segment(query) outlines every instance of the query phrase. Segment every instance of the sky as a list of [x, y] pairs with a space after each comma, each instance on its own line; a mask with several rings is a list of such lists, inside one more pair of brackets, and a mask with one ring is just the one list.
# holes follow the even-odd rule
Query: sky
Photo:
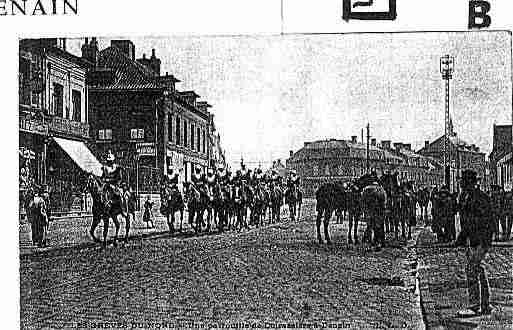
[[[248, 166], [268, 166], [272, 160], [288, 158], [289, 150], [298, 151], [305, 142], [323, 139], [349, 139], [352, 134], [360, 137], [362, 128], [369, 122], [371, 135], [378, 140], [411, 143], [415, 149], [421, 148], [426, 140], [432, 141], [444, 133], [444, 83], [441, 77], [439, 63], [441, 55], [449, 54], [455, 57], [455, 71], [451, 86], [451, 113], [456, 133], [470, 144], [475, 144], [487, 153], [491, 152], [493, 124], [512, 124], [512, 83], [511, 38], [509, 32], [487, 32], [288, 35], [281, 36], [157, 37], [144, 38], [134, 37], [99, 38], [101, 49], [109, 46], [111, 39], [131, 39], [136, 47], [136, 57], [149, 56], [153, 47], [162, 62], [162, 73], [169, 72], [182, 81], [176, 85], [179, 90], [195, 90], [206, 101], [213, 105], [212, 111], [229, 161], [234, 165], [243, 157]], [[68, 40], [68, 49], [79, 56], [82, 40]]]

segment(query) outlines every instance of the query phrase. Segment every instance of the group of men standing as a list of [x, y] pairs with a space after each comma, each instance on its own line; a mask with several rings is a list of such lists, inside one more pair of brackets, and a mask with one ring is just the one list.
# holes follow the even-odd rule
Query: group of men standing
[[[494, 234], [498, 240], [498, 215], [503, 212], [494, 203], [494, 195], [482, 191], [479, 186], [479, 179], [476, 172], [472, 170], [463, 170], [460, 185], [460, 191], [458, 195], [450, 193], [445, 185], [439, 190], [434, 190], [431, 197], [433, 222], [432, 227], [433, 231], [441, 242], [448, 243], [453, 247], [465, 247], [467, 259], [466, 272], [470, 307], [468, 309], [458, 312], [459, 316], [466, 316], [487, 315], [491, 313], [489, 298], [489, 287], [486, 273], [482, 263], [487, 256], [493, 240]], [[457, 236], [455, 223], [457, 214], [459, 214], [460, 225], [461, 229]]]

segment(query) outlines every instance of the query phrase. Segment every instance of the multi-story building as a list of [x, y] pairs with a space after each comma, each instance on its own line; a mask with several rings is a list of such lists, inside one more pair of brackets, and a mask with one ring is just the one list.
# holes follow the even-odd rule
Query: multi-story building
[[51, 208], [53, 212], [79, 210], [83, 208], [83, 181], [88, 171], [100, 175], [100, 165], [87, 146], [89, 135], [86, 76], [87, 66], [82, 59], [67, 52], [65, 39], [25, 39], [20, 41], [19, 64], [19, 94], [20, 188], [25, 189], [29, 184], [48, 185], [50, 190]]
[[[459, 186], [459, 179], [463, 170], [467, 169], [471, 169], [476, 171], [481, 179], [481, 183], [485, 189], [488, 187], [487, 176], [487, 166], [485, 153], [480, 152], [479, 148], [474, 145], [469, 144], [458, 137], [456, 133], [451, 133], [448, 138], [448, 154], [449, 158], [451, 190], [456, 191]], [[444, 159], [445, 135], [432, 142], [425, 141], [425, 146], [419, 150], [420, 154], [425, 156], [434, 158], [443, 163]]]
[[416, 182], [417, 187], [439, 185], [443, 182], [443, 175], [441, 167], [436, 160], [422, 156], [414, 152], [409, 144], [395, 143], [393, 149], [391, 141], [383, 140], [379, 146], [375, 138], [370, 141], [367, 155], [367, 144], [357, 142], [357, 137], [353, 136], [350, 140], [338, 140], [334, 139], [311, 142], [306, 142], [303, 147], [295, 153], [291, 151], [290, 157], [287, 161], [287, 169], [295, 169], [298, 173], [302, 180], [302, 187], [306, 196], [313, 196], [318, 187], [324, 183], [335, 180], [348, 182], [360, 177], [373, 169], [379, 176], [388, 171], [397, 173], [401, 181], [411, 180]]
[[[209, 154], [209, 166], [213, 168], [226, 168], [226, 161], [225, 152], [222, 147], [220, 135], [216, 128], [214, 120], [214, 115], [210, 114], [209, 122], [210, 120], [209, 142], [213, 148], [208, 149], [211, 150], [211, 154]], [[207, 103], [205, 106], [209, 106]]]
[[127, 181], [139, 191], [156, 191], [163, 175], [167, 173], [170, 167], [181, 173], [180, 181], [189, 180], [195, 166], [199, 166], [204, 170], [208, 165], [212, 146], [209, 142], [210, 122], [209, 105], [205, 102], [198, 102], [199, 95], [192, 91], [178, 92], [175, 84], [180, 81], [170, 74], [161, 75], [160, 62], [154, 49], [150, 58], [135, 59], [135, 45], [129, 40], [113, 40], [110, 47], [99, 51], [97, 42], [94, 37], [90, 42], [87, 38], [82, 50], [82, 57], [91, 63], [91, 69], [88, 75], [89, 95], [89, 113], [91, 125], [91, 135], [95, 142], [95, 152], [99, 155], [104, 155], [108, 150], [112, 150], [127, 169]]
[[490, 166], [490, 183], [511, 189], [511, 158], [513, 138], [512, 129], [512, 125], [494, 125], [493, 134], [493, 149], [489, 156]]

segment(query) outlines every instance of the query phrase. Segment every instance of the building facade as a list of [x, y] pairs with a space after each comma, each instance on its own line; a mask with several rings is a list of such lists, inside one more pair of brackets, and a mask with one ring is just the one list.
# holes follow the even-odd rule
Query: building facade
[[296, 152], [292, 152], [286, 163], [287, 170], [295, 169], [302, 180], [302, 188], [306, 196], [312, 197], [319, 186], [327, 182], [334, 181], [349, 182], [360, 177], [369, 171], [374, 170], [379, 176], [387, 171], [396, 172], [401, 181], [415, 181], [418, 187], [440, 185], [443, 180], [443, 173], [439, 163], [435, 160], [420, 155], [411, 150], [411, 146], [407, 144], [395, 143], [393, 148], [391, 141], [382, 141], [379, 145], [375, 139], [370, 141], [368, 156], [366, 144], [357, 142], [357, 137], [353, 136], [350, 140], [340, 140], [332, 139], [305, 143], [303, 148]]
[[137, 191], [148, 192], [156, 192], [163, 176], [171, 169], [180, 173], [180, 182], [190, 180], [194, 168], [198, 166], [204, 171], [208, 166], [212, 148], [209, 136], [211, 129], [209, 103], [198, 101], [199, 96], [193, 91], [176, 91], [176, 83], [180, 81], [170, 74], [161, 75], [160, 62], [154, 49], [150, 58], [135, 59], [135, 45], [130, 40], [113, 40], [110, 47], [100, 51], [95, 38], [87, 40], [82, 49], [82, 56], [92, 64], [88, 77], [91, 126], [91, 135], [95, 142], [95, 154], [104, 156], [108, 150], [112, 150], [119, 160], [127, 169], [127, 180]]
[[496, 185], [506, 188], [511, 185], [511, 175], [507, 175], [510, 170], [511, 162], [510, 158], [511, 156], [513, 142], [512, 125], [494, 125], [493, 130], [493, 148], [489, 156], [490, 168], [490, 183]]
[[[19, 64], [19, 111], [20, 179], [20, 187], [22, 191], [32, 184], [48, 186], [50, 191], [50, 207], [54, 213], [83, 210], [83, 183], [87, 171], [99, 173], [99, 164], [88, 148], [89, 134], [86, 75], [87, 65], [82, 59], [66, 52], [65, 39], [26, 39], [20, 41]], [[84, 154], [80, 158], [77, 153]]]
[[[452, 133], [448, 138], [448, 153], [449, 157], [451, 190], [455, 191], [459, 189], [459, 179], [461, 176], [461, 172], [466, 169], [471, 169], [476, 171], [481, 180], [482, 187], [486, 190], [489, 186], [487, 172], [488, 165], [487, 165], [485, 153], [480, 152], [479, 148], [474, 145], [469, 144], [458, 137], [456, 133]], [[433, 142], [425, 141], [425, 146], [418, 152], [422, 155], [439, 160], [443, 164], [444, 159], [445, 137], [444, 135]]]

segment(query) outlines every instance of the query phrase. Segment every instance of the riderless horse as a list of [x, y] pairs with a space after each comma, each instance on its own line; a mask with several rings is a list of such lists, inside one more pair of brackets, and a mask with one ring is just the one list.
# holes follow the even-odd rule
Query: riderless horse
[[[107, 192], [104, 188], [104, 184], [100, 178], [91, 173], [88, 177], [86, 187], [87, 190], [91, 195], [93, 201], [92, 210], [93, 219], [90, 230], [90, 234], [95, 242], [101, 242], [94, 234], [96, 228], [102, 219], [104, 224], [103, 233], [103, 245], [107, 246], [107, 238], [110, 219], [112, 218], [116, 229], [113, 244], [116, 245], [120, 227], [119, 216], [126, 219], [128, 219], [123, 208], [124, 200], [123, 202], [122, 197], [111, 193], [109, 189]], [[128, 230], [125, 237], [126, 242], [128, 239]]]
[[317, 236], [319, 243], [323, 244], [323, 240], [321, 234], [321, 221], [323, 221], [324, 227], [324, 234], [327, 244], [331, 244], [329, 233], [329, 223], [334, 211], [340, 210], [346, 202], [346, 194], [342, 182], [334, 182], [322, 185], [316, 192], [316, 206], [317, 216], [316, 220]]
[[274, 182], [271, 182], [270, 187], [270, 194], [271, 216], [271, 222], [279, 222], [281, 217], [281, 208], [283, 204], [283, 192], [280, 186]]

